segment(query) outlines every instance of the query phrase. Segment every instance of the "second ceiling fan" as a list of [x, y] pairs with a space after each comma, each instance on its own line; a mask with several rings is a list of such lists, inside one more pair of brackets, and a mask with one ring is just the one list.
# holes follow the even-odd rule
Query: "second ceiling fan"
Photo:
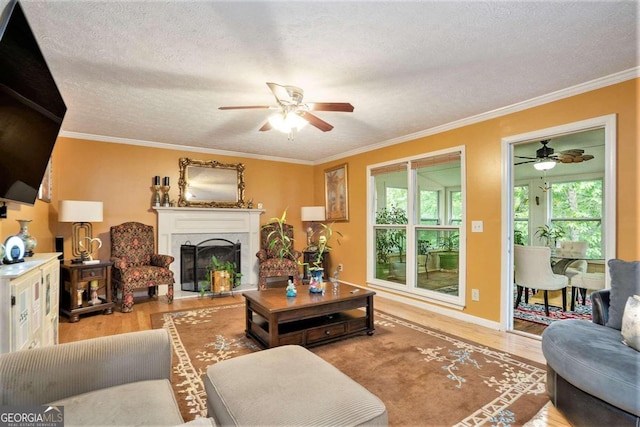
[[324, 132], [332, 130], [333, 126], [310, 112], [315, 111], [353, 112], [354, 108], [350, 103], [334, 102], [318, 102], [302, 103], [304, 92], [301, 88], [294, 86], [286, 86], [268, 82], [267, 84], [275, 96], [278, 105], [272, 106], [259, 105], [251, 106], [229, 106], [219, 107], [220, 110], [249, 109], [264, 109], [279, 110], [258, 130], [265, 131], [276, 129], [291, 135], [295, 131], [300, 129], [308, 123]]
[[519, 165], [529, 163], [534, 163], [534, 167], [537, 169], [543, 170], [552, 168], [556, 163], [579, 163], [593, 159], [595, 156], [588, 154], [584, 154], [584, 149], [575, 149], [565, 150], [557, 154], [554, 154], [554, 148], [546, 146], [552, 140], [541, 140], [542, 147], [536, 150], [536, 157], [514, 156], [514, 157], [525, 160], [515, 163], [515, 165]]

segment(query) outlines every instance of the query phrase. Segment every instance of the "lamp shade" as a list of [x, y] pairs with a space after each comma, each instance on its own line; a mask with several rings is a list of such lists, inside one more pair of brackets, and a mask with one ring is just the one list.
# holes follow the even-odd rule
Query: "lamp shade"
[[325, 221], [325, 210], [324, 206], [311, 206], [309, 207], [301, 207], [301, 221]]
[[61, 200], [59, 203], [59, 222], [103, 222], [103, 202], [95, 201], [85, 201]]

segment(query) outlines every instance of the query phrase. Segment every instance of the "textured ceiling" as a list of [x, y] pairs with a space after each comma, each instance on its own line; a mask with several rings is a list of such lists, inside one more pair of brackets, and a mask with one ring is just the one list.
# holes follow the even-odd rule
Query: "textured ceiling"
[[[409, 2], [387, 1], [143, 1], [29, 0], [21, 2], [67, 105], [62, 133], [118, 142], [165, 144], [169, 146], [243, 153], [312, 163], [398, 141], [411, 135], [618, 73], [638, 70], [638, 1], [415, 1]], [[233, 105], [271, 105], [275, 101], [265, 82], [299, 86], [305, 90], [305, 102], [350, 102], [355, 108], [354, 113], [316, 112], [318, 116], [336, 127], [326, 134], [310, 126], [297, 133], [294, 142], [278, 131], [258, 132], [270, 112], [266, 110], [219, 111], [217, 107]]]

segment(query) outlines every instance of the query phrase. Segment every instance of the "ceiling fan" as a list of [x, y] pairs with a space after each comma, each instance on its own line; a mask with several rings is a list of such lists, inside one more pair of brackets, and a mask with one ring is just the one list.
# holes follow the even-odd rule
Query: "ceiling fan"
[[534, 167], [539, 170], [547, 170], [553, 168], [558, 163], [578, 163], [590, 160], [594, 158], [594, 156], [589, 154], [584, 154], [584, 149], [572, 149], [563, 151], [557, 154], [554, 154], [554, 149], [546, 145], [550, 143], [550, 140], [541, 140], [542, 147], [536, 150], [536, 157], [514, 156], [514, 157], [525, 160], [514, 164], [519, 165], [529, 163], [534, 163]]
[[301, 88], [294, 86], [285, 86], [268, 82], [266, 83], [273, 93], [276, 99], [278, 105], [274, 106], [231, 106], [219, 107], [220, 110], [247, 109], [263, 109], [278, 110], [259, 130], [262, 131], [267, 131], [273, 128], [291, 135], [294, 131], [299, 130], [309, 123], [324, 132], [332, 130], [333, 126], [310, 112], [313, 111], [353, 112], [354, 108], [350, 103], [336, 103], [318, 102], [302, 103], [304, 92]]

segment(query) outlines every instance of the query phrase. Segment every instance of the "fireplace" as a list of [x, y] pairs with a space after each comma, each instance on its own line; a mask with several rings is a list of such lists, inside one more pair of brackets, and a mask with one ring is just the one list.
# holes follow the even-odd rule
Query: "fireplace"
[[181, 280], [181, 290], [186, 291], [199, 292], [200, 288], [199, 284], [206, 282], [204, 288], [208, 290], [209, 284], [209, 267], [212, 256], [215, 256], [219, 262], [230, 262], [235, 263], [237, 271], [241, 271], [241, 241], [234, 243], [226, 239], [216, 238], [212, 238], [201, 242], [194, 246], [188, 242], [180, 246]]
[[[154, 207], [158, 217], [157, 240], [159, 253], [171, 255], [177, 260], [170, 265], [176, 281], [174, 298], [193, 297], [193, 292], [182, 290], [178, 283], [182, 279], [181, 266], [181, 246], [216, 238], [225, 239], [231, 242], [241, 242], [240, 266], [241, 280], [241, 290], [257, 288], [258, 278], [258, 261], [256, 254], [260, 248], [260, 216], [265, 211], [257, 209], [214, 208], [170, 207]], [[161, 287], [159, 295], [166, 293], [166, 287]]]

